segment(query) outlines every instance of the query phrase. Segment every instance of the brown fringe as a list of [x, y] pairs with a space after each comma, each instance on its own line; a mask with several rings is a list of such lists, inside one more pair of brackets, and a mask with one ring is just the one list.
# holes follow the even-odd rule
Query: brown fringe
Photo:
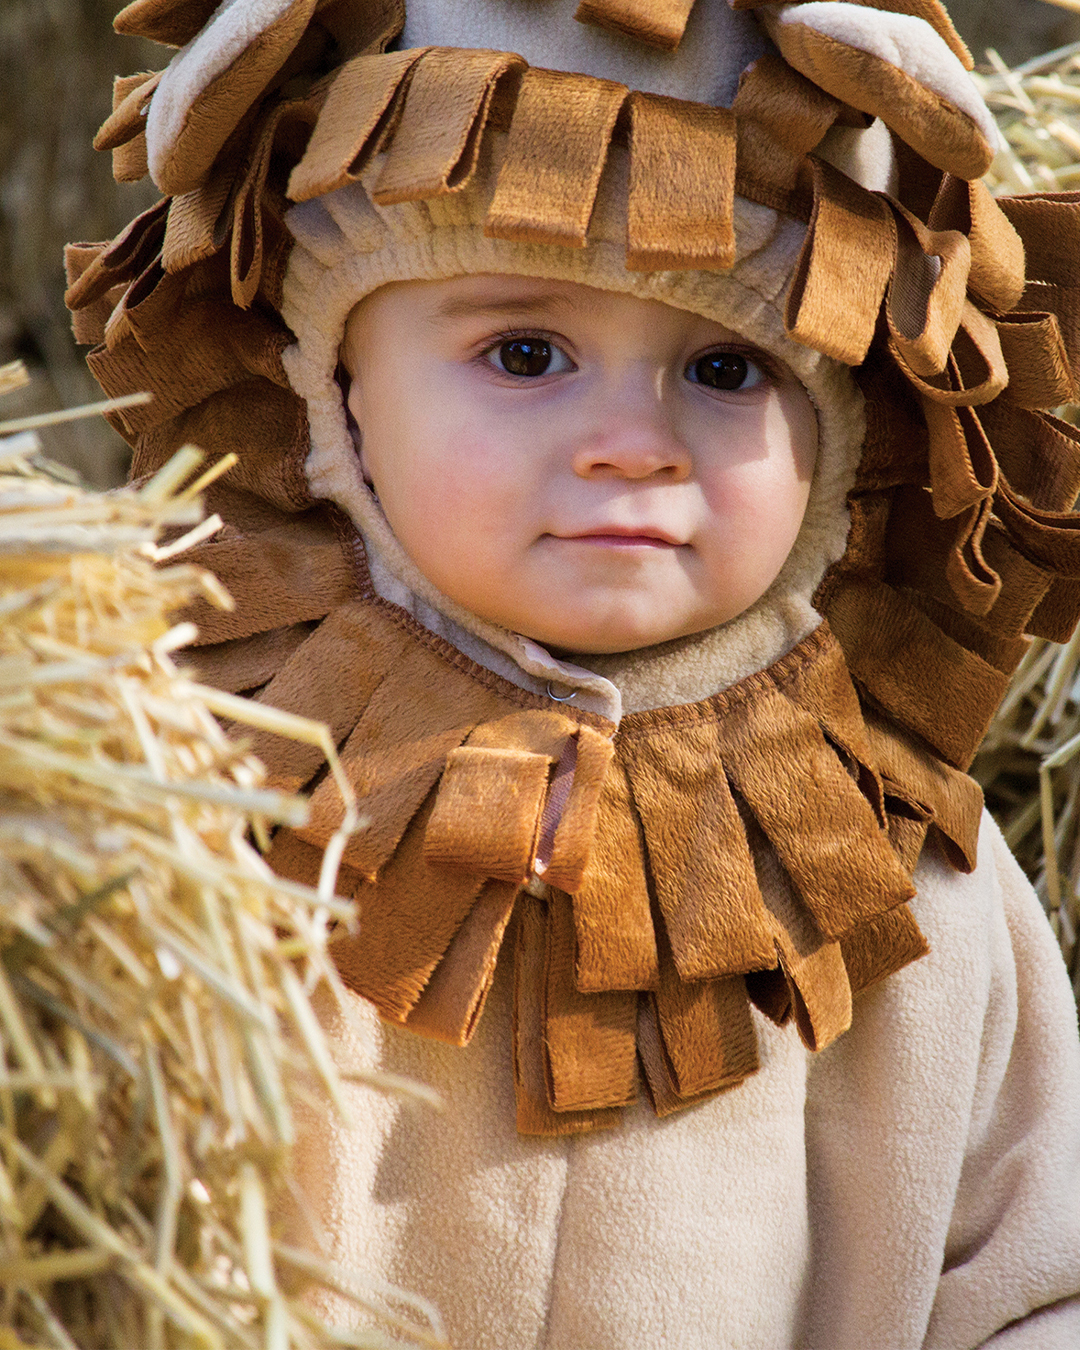
[[165, 45], [179, 47], [184, 45], [197, 35], [217, 7], [218, 0], [133, 0], [115, 16], [113, 27], [119, 34], [147, 38]]
[[508, 139], [507, 150], [484, 227], [485, 234], [494, 238], [584, 248], [589, 222], [616, 119], [629, 92], [624, 85], [557, 71], [530, 69], [523, 76]]
[[[469, 1040], [483, 1006], [512, 902], [531, 872], [556, 771], [573, 739], [575, 784], [563, 798], [585, 857], [574, 892], [544, 886], [525, 906], [518, 946], [517, 1049], [520, 1127], [543, 1133], [592, 1128], [633, 1097], [635, 1054], [641, 1054], [654, 1102], [667, 1111], [737, 1082], [757, 1065], [743, 976], [776, 972], [788, 993], [776, 1000], [758, 978], [754, 996], [776, 1017], [792, 1016], [808, 1047], [820, 1048], [842, 1033], [851, 1019], [851, 983], [836, 938], [852, 944], [862, 984], [895, 969], [923, 950], [911, 918], [879, 924], [911, 896], [910, 865], [901, 866], [885, 834], [890, 802], [944, 831], [961, 857], [972, 858], [981, 800], [970, 780], [955, 771], [929, 768], [910, 742], [893, 747], [887, 725], [865, 726], [838, 646], [824, 627], [769, 671], [699, 705], [628, 716], [614, 740], [571, 715], [445, 655], [438, 643], [384, 604], [353, 600], [338, 609], [301, 645], [259, 697], [287, 710], [310, 709], [312, 676], [350, 670], [349, 704], [327, 708], [348, 775], [370, 823], [345, 850], [364, 917], [363, 941], [343, 938], [334, 952], [344, 978], [392, 1020], [455, 1045]], [[279, 835], [270, 859], [296, 872], [298, 840], [317, 849], [339, 824], [344, 806], [332, 779], [316, 786], [308, 825]], [[295, 789], [319, 755], [292, 745], [269, 752], [271, 780]], [[793, 766], [799, 787], [777, 772], [778, 763]]]
[[675, 50], [681, 41], [694, 0], [581, 0], [574, 16], [577, 21], [590, 24], [620, 33], [664, 50]]

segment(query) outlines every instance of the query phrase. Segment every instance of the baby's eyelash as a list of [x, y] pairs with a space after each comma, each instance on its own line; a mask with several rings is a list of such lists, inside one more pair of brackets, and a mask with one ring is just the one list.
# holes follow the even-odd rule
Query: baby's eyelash
[[528, 339], [548, 342], [565, 348], [565, 341], [550, 332], [535, 328], [514, 328], [498, 332], [485, 338], [481, 351], [481, 355], [486, 355], [504, 343], [510, 341]]

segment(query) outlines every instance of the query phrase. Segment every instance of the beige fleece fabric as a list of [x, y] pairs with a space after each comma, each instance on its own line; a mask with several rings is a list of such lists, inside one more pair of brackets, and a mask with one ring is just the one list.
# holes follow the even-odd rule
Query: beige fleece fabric
[[[1064, 1350], [1080, 1343], [1080, 1172], [1076, 1124], [1080, 1114], [1080, 1045], [1068, 982], [1044, 915], [993, 823], [985, 817], [976, 871], [962, 876], [929, 850], [917, 868], [916, 918], [931, 942], [931, 954], [858, 998], [852, 1030], [817, 1056], [804, 1050], [793, 1027], [781, 1029], [756, 1016], [763, 1068], [742, 1086], [661, 1121], [642, 1103], [616, 1131], [557, 1139], [524, 1138], [515, 1132], [506, 961], [476, 1037], [466, 1049], [447, 1048], [382, 1024], [358, 998], [350, 1021], [328, 1015], [336, 1052], [348, 1067], [376, 1065], [426, 1081], [444, 1094], [444, 1115], [352, 1088], [355, 1123], [348, 1129], [324, 1112], [304, 1120], [301, 1183], [339, 1261], [434, 1299], [457, 1350], [918, 1350]], [[325, 1308], [344, 1325], [359, 1325], [356, 1312], [335, 1299]]]

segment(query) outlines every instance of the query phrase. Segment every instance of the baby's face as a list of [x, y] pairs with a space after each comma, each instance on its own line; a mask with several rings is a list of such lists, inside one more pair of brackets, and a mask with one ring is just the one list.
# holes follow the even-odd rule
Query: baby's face
[[777, 577], [797, 535], [807, 503], [816, 454], [816, 417], [804, 388], [785, 366], [718, 324], [666, 305], [572, 283], [483, 274], [444, 281], [393, 283], [368, 296], [350, 315], [342, 357], [352, 377], [348, 403], [360, 429], [362, 466], [400, 543], [426, 577], [446, 595], [478, 616], [558, 649], [583, 653], [626, 651], [711, 628], [744, 612]]

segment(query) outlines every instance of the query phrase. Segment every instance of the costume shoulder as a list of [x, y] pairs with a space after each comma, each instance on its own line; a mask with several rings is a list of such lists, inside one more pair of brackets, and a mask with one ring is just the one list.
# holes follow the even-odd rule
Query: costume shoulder
[[[1074, 1344], [1080, 1316], [1080, 1166], [1074, 1127], [1080, 1112], [1080, 1042], [1069, 981], [1044, 912], [989, 815], [983, 815], [978, 864], [970, 874], [959, 873], [932, 847], [925, 852], [914, 874], [919, 894], [911, 906], [931, 946], [930, 954], [865, 995], [850, 1033], [809, 1065], [807, 1146], [819, 1160], [811, 1188], [823, 1188], [815, 1222], [821, 1249], [830, 1253], [823, 1285], [876, 1291], [846, 1308], [837, 1327], [835, 1305], [814, 1310], [832, 1345], [881, 1344], [881, 1306], [901, 1305], [911, 1282], [923, 1282], [930, 1310], [924, 1344], [929, 1347], [983, 1346], [1054, 1347]], [[852, 1243], [855, 1230], [875, 1232], [872, 1244]]]

